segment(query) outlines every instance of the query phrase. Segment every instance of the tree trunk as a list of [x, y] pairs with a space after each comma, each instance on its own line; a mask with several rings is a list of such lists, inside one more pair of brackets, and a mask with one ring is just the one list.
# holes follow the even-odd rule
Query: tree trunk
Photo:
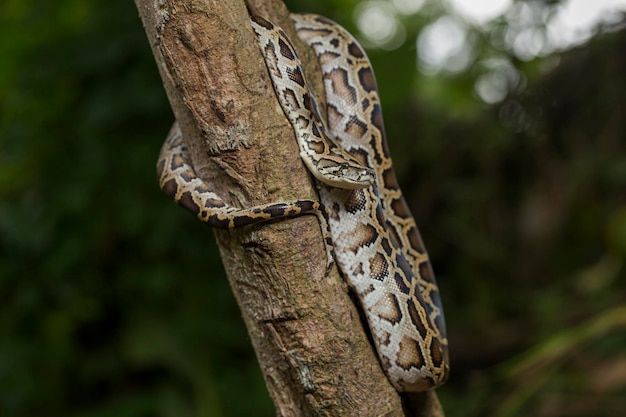
[[[250, 0], [247, 5], [241, 0], [135, 0], [156, 60], [168, 97], [191, 154], [197, 174], [229, 204], [240, 207], [301, 199], [318, 199], [311, 177], [301, 161], [293, 130], [280, 108], [249, 20], [248, 9], [282, 26], [296, 45], [317, 91], [321, 90], [321, 77], [310, 51], [299, 42], [284, 5], [278, 0]], [[384, 376], [344, 282], [335, 267], [325, 276], [326, 255], [318, 220], [312, 215], [239, 229], [214, 231], [231, 286], [239, 305], [271, 396], [280, 416], [406, 416], [405, 412], [415, 415], [436, 416], [438, 403], [434, 394], [424, 394], [415, 401], [403, 401]], [[422, 412], [409, 411], [415, 403]]]

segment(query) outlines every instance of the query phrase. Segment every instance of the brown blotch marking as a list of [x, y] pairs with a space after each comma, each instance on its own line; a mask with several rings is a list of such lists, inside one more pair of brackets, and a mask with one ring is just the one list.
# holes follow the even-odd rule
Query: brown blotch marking
[[322, 154], [325, 150], [325, 146], [322, 142], [315, 140], [317, 141], [312, 141], [308, 142], [308, 146], [314, 153], [318, 154]]
[[344, 204], [346, 209], [349, 213], [354, 214], [364, 209], [366, 205], [366, 198], [365, 193], [362, 189], [358, 189], [350, 192], [348, 197]]
[[381, 253], [377, 252], [370, 260], [370, 267], [371, 277], [379, 281], [383, 281], [388, 275], [389, 271], [389, 265], [385, 257]]
[[[305, 92], [302, 96], [302, 101], [305, 109], [310, 110], [308, 111], [313, 112], [313, 105], [310, 94], [307, 92]], [[292, 93], [294, 96], [295, 97], [295, 93]]]
[[404, 219], [412, 217], [407, 204], [406, 203], [403, 198], [397, 198], [399, 199], [394, 199], [391, 204], [391, 207], [395, 214], [399, 217]]
[[[294, 60], [296, 56], [290, 45], [289, 45], [281, 38], [280, 37], [278, 42], [279, 46], [279, 49], [282, 56], [290, 60]], [[282, 30], [278, 32], [281, 34], [286, 38], [287, 38], [287, 36]]]
[[348, 47], [348, 51], [353, 57], [357, 58], [361, 58], [365, 55], [359, 45], [355, 42], [351, 42]]
[[411, 247], [422, 255], [426, 253], [425, 247], [418, 230], [416, 226], [412, 226], [409, 230], [407, 234]]
[[335, 48], [337, 48], [340, 44], [340, 43], [339, 39], [335, 38], [333, 38], [330, 42], [331, 45]]
[[232, 218], [233, 222], [231, 226], [235, 228], [245, 226], [256, 223], [260, 222], [259, 218], [254, 217], [246, 215], [241, 215]]
[[350, 85], [349, 78], [348, 74], [346, 70], [341, 68], [336, 68], [327, 74], [327, 77], [330, 78], [333, 92], [344, 100], [348, 103], [352, 105], [357, 104], [357, 94], [355, 89]]
[[177, 201], [179, 205], [183, 207], [195, 215], [198, 215], [200, 211], [200, 207], [197, 205], [192, 197], [191, 193], [188, 191], [182, 194], [178, 201]]
[[419, 265], [419, 273], [421, 278], [426, 281], [431, 283], [435, 283], [434, 273], [431, 266], [430, 262], [421, 262]]
[[356, 254], [361, 247], [365, 246], [369, 246], [375, 242], [377, 238], [377, 233], [376, 229], [372, 226], [367, 224], [360, 223], [351, 234], [352, 235], [358, 237], [358, 244], [353, 250]]
[[278, 218], [282, 217], [286, 214], [288, 207], [289, 209], [288, 205], [284, 204], [275, 204], [268, 207], [266, 207], [258, 211], [270, 216], [272, 218]]
[[349, 121], [346, 123], [345, 132], [356, 138], [363, 138], [366, 134], [368, 130], [367, 124], [359, 119], [355, 116], [351, 116]]
[[444, 354], [441, 345], [437, 339], [433, 338], [431, 342], [430, 349], [430, 355], [432, 359], [434, 367], [440, 367], [442, 364], [444, 360]]
[[291, 68], [287, 68], [287, 73], [290, 79], [302, 87], [306, 86], [305, 85], [305, 82], [304, 77], [300, 69], [300, 67], [297, 67], [293, 69]]
[[398, 323], [402, 320], [402, 314], [399, 303], [396, 297], [392, 294], [387, 293], [377, 301], [372, 308], [372, 312], [382, 319], [394, 325]]
[[406, 336], [404, 336], [399, 343], [399, 349], [396, 360], [397, 365], [407, 371], [412, 368], [416, 368], [418, 369], [424, 366], [425, 361], [418, 342], [417, 341]]
[[312, 212], [316, 208], [317, 204], [316, 202], [309, 200], [303, 200], [297, 202], [298, 207], [300, 208], [302, 212]]
[[373, 72], [370, 67], [364, 67], [359, 70], [358, 75], [360, 82], [364, 89], [368, 92], [372, 92], [376, 90], [376, 83], [375, 78]]
[[178, 189], [176, 181], [174, 179], [170, 179], [161, 186], [162, 189], [164, 193], [168, 198], [173, 199], [175, 198]]
[[223, 218], [218, 215], [218, 214], [214, 214], [210, 216], [209, 217], [207, 221], [212, 227], [223, 229], [230, 228], [230, 222], [229, 218]]
[[408, 261], [404, 255], [398, 254], [396, 257], [396, 263], [402, 272], [405, 277], [408, 286], [411, 287], [412, 285], [413, 274], [412, 265]]
[[421, 316], [415, 304], [411, 298], [407, 302], [407, 307], [409, 312], [409, 316], [413, 324], [422, 338], [425, 339], [427, 334], [427, 330], [424, 324], [423, 319], [425, 320], [427, 318]]
[[400, 189], [398, 182], [392, 167], [391, 167], [385, 170], [384, 170], [384, 171], [382, 175], [383, 181], [385, 185], [385, 188], [395, 191]]
[[264, 27], [269, 30], [273, 30], [274, 26], [273, 24], [261, 17], [256, 15], [252, 15], [251, 18], [254, 22], [263, 27]]

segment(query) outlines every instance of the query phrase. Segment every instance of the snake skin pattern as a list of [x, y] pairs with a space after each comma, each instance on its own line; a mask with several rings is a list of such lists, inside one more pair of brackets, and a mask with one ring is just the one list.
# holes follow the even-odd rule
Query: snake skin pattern
[[433, 388], [445, 382], [449, 370], [444, 318], [439, 294], [427, 253], [396, 179], [385, 136], [381, 109], [373, 70], [364, 51], [348, 32], [334, 22], [317, 15], [293, 15], [299, 37], [314, 49], [322, 70], [326, 95], [330, 134], [360, 163], [376, 170], [375, 184], [368, 188], [348, 190], [322, 185], [319, 192], [322, 202], [328, 210], [330, 228], [337, 262], [361, 301], [382, 364], [391, 382], [399, 391], [421, 391]]
[[269, 220], [296, 217], [302, 215], [317, 215], [324, 238], [327, 255], [326, 271], [330, 270], [334, 262], [334, 253], [325, 208], [320, 202], [311, 200], [302, 200], [273, 203], [246, 208], [236, 208], [225, 203], [219, 196], [215, 194], [205, 182], [197, 176], [192, 164], [190, 155], [183, 139], [178, 123], [174, 123], [161, 149], [157, 164], [157, 175], [160, 187], [168, 197], [193, 214], [200, 220], [216, 228], [225, 229], [241, 227], [261, 223]]
[[397, 182], [388, 150], [375, 78], [367, 56], [350, 34], [334, 22], [317, 15], [292, 15], [299, 36], [314, 49], [322, 69], [326, 93], [328, 124], [323, 122], [314, 97], [306, 81], [300, 61], [291, 42], [282, 30], [261, 17], [252, 16], [252, 24], [281, 106], [294, 128], [304, 163], [317, 180], [322, 204], [309, 200], [269, 204], [246, 209], [239, 209], [226, 205], [195, 173], [177, 126], [173, 128], [162, 149], [157, 168], [161, 187], [169, 197], [214, 227], [227, 228], [238, 227], [274, 219], [309, 214], [317, 215], [326, 240], [329, 266], [334, 254], [340, 269], [361, 303], [383, 369], [396, 390], [409, 392], [429, 390], [444, 383], [450, 370], [443, 312], [438, 290], [426, 250]]

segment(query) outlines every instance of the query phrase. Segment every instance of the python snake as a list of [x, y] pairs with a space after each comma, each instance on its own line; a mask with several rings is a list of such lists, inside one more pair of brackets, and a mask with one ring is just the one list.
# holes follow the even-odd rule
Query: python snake
[[281, 29], [261, 17], [253, 16], [251, 22], [281, 107], [294, 128], [303, 161], [316, 180], [321, 202], [310, 200], [272, 203], [250, 208], [237, 208], [228, 205], [197, 176], [177, 125], [173, 127], [162, 148], [157, 167], [160, 186], [169, 197], [213, 227], [234, 228], [275, 219], [310, 214], [318, 216], [325, 239], [329, 267], [334, 256], [343, 275], [361, 303], [382, 367], [391, 383], [397, 390], [408, 392], [429, 390], [444, 383], [449, 373], [448, 345], [441, 301], [427, 252], [397, 182], [385, 137], [380, 103], [373, 71], [365, 52], [347, 31], [332, 21], [317, 15], [291, 15], [299, 35], [316, 53], [323, 75], [327, 106], [328, 124], [323, 121], [294, 47]]

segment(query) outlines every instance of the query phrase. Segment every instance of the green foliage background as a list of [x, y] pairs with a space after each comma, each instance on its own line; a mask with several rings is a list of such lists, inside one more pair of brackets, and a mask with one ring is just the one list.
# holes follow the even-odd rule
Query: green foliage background
[[[0, 295], [0, 414], [4, 416], [270, 416], [274, 413], [209, 230], [160, 194], [155, 177], [156, 154], [173, 118], [133, 2], [118, 0], [5, 0], [0, 6]], [[415, 71], [415, 37], [423, 26], [444, 12], [433, 5], [425, 15], [406, 17], [407, 42], [394, 51], [371, 50], [370, 56], [378, 76], [392, 153], [406, 194], [433, 259], [446, 309], [454, 372], [448, 384], [437, 392], [449, 416], [613, 416], [626, 414], [626, 191], [626, 31], [597, 35], [589, 44], [558, 56], [515, 63], [528, 82], [500, 104], [486, 106], [472, 92], [481, 68], [474, 66], [462, 73], [427, 76]], [[357, 0], [290, 1], [291, 9], [323, 13], [353, 30], [352, 12]], [[494, 53], [488, 35], [475, 32], [479, 55]]]

